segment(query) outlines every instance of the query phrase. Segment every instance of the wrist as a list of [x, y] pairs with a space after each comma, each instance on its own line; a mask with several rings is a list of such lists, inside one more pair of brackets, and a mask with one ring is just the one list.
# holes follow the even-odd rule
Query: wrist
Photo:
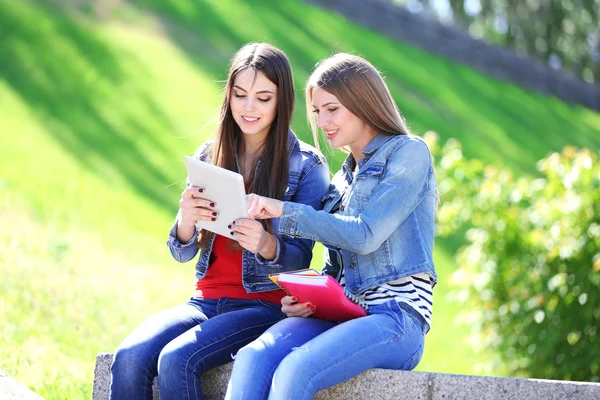
[[195, 225], [195, 221], [189, 222], [184, 221], [186, 220], [179, 220], [175, 231], [175, 235], [177, 240], [182, 243], [186, 243], [190, 241], [194, 235], [196, 231]]
[[267, 234], [266, 240], [262, 247], [258, 252], [262, 258], [269, 261], [274, 260], [277, 255], [277, 241], [275, 237], [271, 234]]
[[283, 214], [283, 210], [285, 203], [284, 201], [279, 201], [277, 205], [277, 218], [281, 218], [282, 214]]
[[196, 224], [196, 221], [194, 220], [184, 218], [180, 218], [177, 222], [177, 226], [178, 228], [187, 229], [194, 228]]

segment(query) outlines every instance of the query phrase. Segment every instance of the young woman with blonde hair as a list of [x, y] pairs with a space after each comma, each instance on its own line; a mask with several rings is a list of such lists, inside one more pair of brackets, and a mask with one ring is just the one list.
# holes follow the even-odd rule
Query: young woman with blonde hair
[[[314, 241], [306, 238], [294, 238], [278, 233], [279, 220], [259, 221], [248, 219], [236, 221], [236, 241], [196, 229], [196, 221], [219, 219], [219, 205], [211, 201], [211, 193], [201, 188], [188, 186], [182, 193], [179, 212], [170, 233], [167, 244], [174, 258], [180, 262], [190, 261], [200, 252], [196, 265], [196, 289], [188, 302], [152, 316], [127, 337], [117, 350], [112, 368], [111, 399], [152, 399], [152, 381], [157, 375], [161, 399], [202, 399], [200, 375], [207, 370], [230, 361], [241, 347], [255, 339], [273, 324], [285, 317], [279, 306], [284, 293], [267, 278], [272, 273], [309, 267]], [[233, 57], [227, 81], [215, 140], [202, 145], [195, 155], [199, 159], [242, 174], [247, 187], [247, 192], [302, 204], [314, 209], [321, 209], [321, 200], [329, 185], [329, 171], [323, 156], [314, 148], [300, 141], [289, 128], [294, 107], [294, 91], [291, 68], [288, 59], [281, 50], [265, 43], [252, 43], [242, 47]]]
[[321, 242], [329, 249], [324, 272], [334, 276], [351, 292], [368, 305], [367, 316], [340, 323], [311, 318], [316, 307], [309, 302], [298, 303], [289, 295], [282, 299], [282, 310], [290, 317], [277, 323], [252, 343], [241, 349], [237, 354], [227, 394], [227, 399], [310, 399], [317, 392], [351, 378], [370, 368], [413, 369], [422, 357], [425, 335], [431, 324], [432, 291], [437, 279], [432, 258], [437, 189], [430, 152], [423, 140], [410, 134], [380, 74], [370, 63], [360, 57], [347, 54], [337, 54], [321, 62], [308, 80], [306, 91], [307, 107], [312, 115], [311, 122], [323, 131], [334, 148], [346, 147], [350, 152], [341, 169], [334, 177], [322, 211], [301, 205], [249, 194], [250, 215], [257, 218], [280, 218], [279, 232], [291, 237], [306, 238]]

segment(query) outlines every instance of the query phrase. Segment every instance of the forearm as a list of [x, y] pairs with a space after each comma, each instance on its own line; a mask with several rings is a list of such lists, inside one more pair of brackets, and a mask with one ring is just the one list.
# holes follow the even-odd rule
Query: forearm
[[275, 259], [277, 255], [277, 240], [272, 234], [268, 234], [266, 238], [265, 242], [262, 248], [259, 252], [260, 255], [264, 260], [271, 261]]
[[176, 220], [169, 233], [169, 237], [167, 241], [167, 245], [174, 259], [180, 262], [186, 262], [194, 258], [199, 250], [199, 249], [196, 245], [197, 229], [192, 226], [193, 232], [190, 238], [186, 241], [182, 241], [178, 239], [178, 220]]
[[316, 211], [310, 207], [286, 202], [283, 209], [279, 232], [293, 237], [309, 239], [351, 251], [361, 254], [366, 254], [375, 250], [385, 239], [384, 235], [377, 235], [367, 222], [360, 217], [345, 216], [336, 214], [330, 214], [323, 211]]
[[274, 252], [274, 257], [270, 259], [263, 257], [262, 254], [257, 254], [256, 259], [259, 265], [263, 265], [272, 267], [276, 267], [282, 271], [287, 271], [305, 268], [309, 267], [312, 257], [312, 250], [315, 243], [310, 240], [299, 238], [292, 238], [288, 236], [272, 236], [275, 245]]
[[177, 240], [182, 243], [185, 243], [190, 241], [194, 235], [196, 230], [194, 222], [187, 222], [180, 220], [177, 221], [176, 236]]

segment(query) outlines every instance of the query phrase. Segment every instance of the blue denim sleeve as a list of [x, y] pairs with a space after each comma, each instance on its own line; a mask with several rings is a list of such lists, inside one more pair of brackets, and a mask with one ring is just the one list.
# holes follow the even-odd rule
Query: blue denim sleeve
[[181, 242], [177, 239], [176, 234], [178, 220], [177, 218], [169, 233], [169, 237], [166, 243], [172, 255], [176, 261], [183, 263], [191, 260], [195, 257], [199, 250], [199, 249], [196, 245], [196, 241], [198, 234], [198, 230], [196, 226], [194, 229], [194, 234], [188, 242], [184, 243]]
[[[275, 234], [277, 242], [277, 253], [275, 259], [271, 260], [266, 260], [256, 253], [256, 260], [259, 265], [278, 266], [283, 271], [288, 271], [298, 269], [308, 268], [312, 258], [312, 250], [314, 246], [314, 241], [306, 238], [295, 238], [288, 235]], [[329, 169], [327, 164], [319, 162], [314, 167], [300, 182], [296, 192], [292, 199], [291, 204], [297, 204], [314, 211], [322, 209], [322, 198], [327, 193], [329, 186]]]
[[337, 214], [330, 214], [297, 204], [285, 202], [278, 232], [297, 237], [307, 238], [364, 255], [375, 251], [400, 225], [414, 210], [418, 204], [432, 166], [429, 150], [424, 142], [417, 140], [407, 142], [392, 154], [386, 165], [386, 170], [383, 178], [373, 191], [365, 208], [357, 217]]
[[[169, 232], [169, 236], [166, 243], [171, 253], [175, 260], [182, 263], [189, 261], [195, 257], [199, 250], [196, 244], [197, 237], [199, 232], [196, 226], [194, 229], [194, 233], [191, 239], [185, 243], [181, 243], [176, 236], [176, 230], [181, 211], [179, 211], [175, 221]], [[203, 161], [207, 161], [209, 146], [213, 143], [209, 141], [200, 146], [194, 153], [194, 157]], [[188, 184], [188, 182], [186, 178], [186, 188]]]

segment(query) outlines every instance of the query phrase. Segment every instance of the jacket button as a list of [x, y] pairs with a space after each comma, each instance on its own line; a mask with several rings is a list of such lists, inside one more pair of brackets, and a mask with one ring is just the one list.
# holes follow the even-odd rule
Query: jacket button
[[349, 265], [350, 268], [353, 269], [357, 266], [356, 265], [354, 262], [351, 262]]
[[340, 211], [344, 211], [345, 208], [344, 205], [341, 205], [340, 207]]
[[353, 289], [352, 289], [355, 294], [358, 290], [358, 287], [353, 287]]

